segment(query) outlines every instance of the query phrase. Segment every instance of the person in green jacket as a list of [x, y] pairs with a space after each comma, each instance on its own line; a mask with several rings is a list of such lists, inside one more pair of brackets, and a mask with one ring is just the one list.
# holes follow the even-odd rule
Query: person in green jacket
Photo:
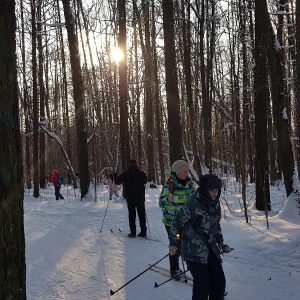
[[[172, 165], [171, 169], [171, 173], [167, 175], [165, 184], [164, 185], [159, 198], [159, 205], [162, 209], [163, 213], [162, 221], [164, 224], [168, 235], [169, 233], [170, 227], [173, 220], [176, 214], [180, 209], [186, 202], [191, 194], [195, 189], [192, 179], [188, 176], [190, 168], [188, 163], [183, 160], [176, 160]], [[176, 255], [169, 255], [170, 269], [170, 273], [171, 277], [177, 276], [174, 278], [179, 281], [183, 279], [183, 276], [177, 275], [182, 272], [179, 267], [180, 247], [180, 240], [178, 239], [178, 246], [177, 250]]]
[[221, 215], [221, 211], [219, 198], [221, 193], [222, 181], [215, 175], [208, 174], [201, 177], [200, 182], [200, 186], [191, 196], [189, 200], [180, 210], [176, 215], [169, 230], [169, 254], [174, 257], [177, 252], [177, 241], [176, 234], [181, 231], [181, 250], [183, 259], [187, 262], [187, 266], [193, 277], [193, 293], [192, 300], [208, 300], [223, 300], [225, 291], [226, 282], [224, 272], [222, 266], [221, 253], [227, 253], [231, 252], [232, 248], [225, 244], [220, 225]]

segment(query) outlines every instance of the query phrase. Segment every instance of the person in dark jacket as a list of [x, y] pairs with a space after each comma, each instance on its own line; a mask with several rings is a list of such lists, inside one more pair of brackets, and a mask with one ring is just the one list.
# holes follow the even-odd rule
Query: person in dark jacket
[[55, 190], [55, 192], [56, 200], [63, 199], [65, 198], [60, 194], [61, 185], [62, 184], [58, 182], [59, 173], [57, 169], [53, 169], [52, 172], [52, 177], [49, 178], [48, 181], [53, 183]]
[[177, 249], [176, 244], [177, 243], [176, 234], [182, 229], [181, 240], [181, 251], [183, 259], [187, 262], [187, 266], [193, 277], [193, 293], [192, 300], [208, 300], [220, 300], [224, 299], [226, 281], [221, 262], [222, 262], [220, 254], [231, 252], [231, 248], [225, 244], [220, 226], [221, 212], [219, 199], [221, 192], [222, 182], [217, 176], [208, 174], [201, 177], [200, 182], [200, 186], [191, 196], [187, 203], [179, 211], [176, 215], [172, 223], [169, 233], [169, 255], [175, 255]]
[[129, 217], [129, 222], [130, 232], [127, 237], [136, 238], [136, 213], [137, 211], [141, 231], [138, 236], [147, 238], [146, 216], [145, 207], [145, 187], [147, 182], [147, 178], [146, 173], [140, 170], [137, 164], [137, 160], [132, 159], [128, 170], [120, 174], [119, 177], [115, 172], [114, 178], [114, 182], [118, 185], [123, 183], [123, 196], [126, 200], [128, 209]]

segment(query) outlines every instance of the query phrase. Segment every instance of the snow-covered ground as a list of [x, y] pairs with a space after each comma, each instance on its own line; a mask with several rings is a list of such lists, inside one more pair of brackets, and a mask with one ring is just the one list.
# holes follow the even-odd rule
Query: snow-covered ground
[[[70, 187], [63, 186], [61, 192], [65, 196], [65, 200], [55, 201], [53, 186], [49, 186], [46, 190], [41, 191], [42, 197], [38, 199], [32, 197], [27, 190], [24, 201], [25, 213], [26, 260], [27, 268], [27, 300], [103, 300], [107, 299], [124, 300], [168, 300], [191, 299], [192, 288], [185, 283], [172, 280], [158, 288], [154, 288], [154, 282], [161, 283], [168, 278], [150, 270], [118, 291], [122, 286], [168, 253], [168, 244], [167, 235], [161, 220], [162, 213], [158, 205], [158, 198], [161, 188], [146, 190], [146, 208], [150, 240], [132, 239], [126, 237], [129, 229], [126, 203], [120, 199], [108, 202], [108, 192], [105, 186], [99, 186], [97, 192], [97, 201], [80, 201], [79, 195]], [[251, 300], [268, 299], [273, 300], [300, 299], [300, 220], [299, 209], [296, 197], [286, 200], [283, 187], [272, 187], [271, 192], [273, 210], [269, 217], [269, 229], [267, 229], [264, 212], [255, 211], [253, 203], [253, 186], [248, 186], [247, 199], [249, 206], [249, 224], [245, 222], [244, 214], [241, 210], [241, 194], [236, 183], [228, 182], [226, 190], [222, 196], [223, 217], [221, 224], [225, 241], [235, 250], [228, 254], [224, 254], [223, 265], [227, 281], [228, 300]], [[168, 268], [168, 257], [160, 262], [159, 266]], [[110, 290], [117, 291], [110, 297]]]

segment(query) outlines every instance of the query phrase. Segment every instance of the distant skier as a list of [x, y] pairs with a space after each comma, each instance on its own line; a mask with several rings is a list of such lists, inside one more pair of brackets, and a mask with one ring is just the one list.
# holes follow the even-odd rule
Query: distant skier
[[55, 190], [55, 192], [56, 200], [63, 199], [65, 198], [60, 194], [60, 192], [61, 186], [63, 182], [63, 180], [57, 169], [53, 169], [52, 172], [52, 177], [49, 178], [48, 181], [53, 183]]
[[228, 245], [224, 244], [224, 241], [220, 225], [221, 215], [221, 211], [219, 199], [221, 192], [222, 182], [217, 176], [208, 174], [201, 177], [200, 182], [200, 186], [191, 196], [188, 202], [180, 210], [176, 215], [172, 223], [169, 233], [169, 254], [172, 256], [176, 254], [177, 246], [176, 234], [181, 231], [182, 258], [186, 261], [187, 266], [193, 277], [193, 293], [192, 300], [205, 300], [209, 299], [220, 300], [224, 299], [226, 281], [222, 265], [221, 253], [228, 253], [232, 250]]
[[131, 238], [136, 238], [136, 210], [138, 214], [141, 231], [138, 236], [147, 238], [146, 216], [145, 209], [145, 187], [147, 182], [147, 178], [146, 173], [140, 170], [137, 164], [137, 160], [132, 159], [128, 170], [120, 174], [119, 177], [115, 172], [114, 177], [114, 182], [118, 185], [123, 183], [123, 195], [126, 200], [128, 209], [129, 217], [129, 222], [130, 232], [127, 236]]
[[109, 192], [109, 200], [112, 200], [112, 196], [115, 195], [117, 197], [119, 197], [118, 193], [118, 189], [116, 185], [115, 184], [113, 177], [113, 174], [110, 174], [108, 177], [107, 183]]
[[[188, 176], [190, 167], [188, 163], [183, 160], [178, 160], [173, 163], [171, 168], [171, 172], [166, 178], [166, 182], [164, 185], [159, 198], [159, 205], [163, 211], [163, 216], [162, 220], [166, 229], [168, 235], [169, 233], [170, 227], [174, 217], [179, 210], [186, 202], [189, 198], [190, 194], [195, 190], [192, 179]], [[182, 272], [179, 267], [180, 247], [180, 240], [178, 240], [178, 248], [176, 254], [177, 255], [169, 256], [170, 268], [170, 274], [173, 278], [176, 275], [176, 280], [180, 281], [184, 276], [177, 275]]]

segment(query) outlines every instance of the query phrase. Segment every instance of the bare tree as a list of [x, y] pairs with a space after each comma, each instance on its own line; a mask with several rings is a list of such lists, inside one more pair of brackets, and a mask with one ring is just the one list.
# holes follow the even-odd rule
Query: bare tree
[[87, 138], [85, 128], [85, 124], [84, 117], [85, 119], [84, 106], [84, 91], [82, 73], [81, 74], [80, 57], [78, 47], [78, 40], [76, 32], [74, 26], [74, 20], [69, 0], [62, 0], [68, 35], [71, 65], [72, 67], [72, 75], [73, 89], [75, 105], [75, 117], [77, 133], [78, 145], [78, 160], [80, 177], [81, 199], [88, 194], [89, 186], [90, 184], [89, 179], [88, 156], [87, 142]]
[[31, 1], [31, 19], [32, 41], [32, 99], [33, 105], [32, 103], [33, 110], [32, 108], [33, 122], [33, 156], [34, 158], [33, 163], [33, 167], [34, 173], [33, 171], [34, 179], [33, 177], [34, 187], [34, 197], [39, 197], [39, 135], [38, 131], [39, 125], [38, 126], [39, 118], [39, 108], [38, 104], [37, 85], [37, 61], [36, 57], [37, 53], [36, 34], [36, 6], [35, 1]]
[[20, 35], [21, 35], [20, 39], [21, 45], [21, 65], [23, 85], [22, 92], [24, 114], [25, 116], [25, 135], [24, 164], [24, 168], [25, 182], [27, 189], [31, 189], [32, 184], [31, 183], [31, 175], [32, 171], [31, 166], [31, 153], [30, 149], [31, 139], [29, 134], [30, 130], [30, 122], [31, 118], [27, 117], [31, 109], [30, 109], [28, 93], [28, 86], [26, 76], [27, 72], [26, 65], [26, 57], [25, 36], [24, 13], [23, 0], [20, 3], [20, 9], [21, 31]]
[[254, 101], [255, 123], [255, 141], [256, 157], [255, 161], [256, 179], [256, 209], [270, 211], [270, 198], [268, 172], [268, 143], [265, 142], [267, 135], [267, 103], [269, 91], [268, 84], [268, 78], [266, 60], [266, 52], [264, 48], [264, 36], [262, 33], [260, 26], [260, 20], [261, 16], [258, 7], [255, 8], [255, 57], [254, 80]]
[[124, 56], [119, 65], [119, 95], [120, 117], [120, 134], [121, 160], [123, 169], [127, 168], [130, 158], [129, 136], [128, 119], [128, 93], [127, 80], [126, 43], [126, 0], [118, 0], [118, 10], [119, 16], [118, 20], [119, 24], [119, 35], [118, 46], [122, 51]]
[[193, 100], [192, 77], [191, 51], [192, 47], [191, 42], [191, 31], [190, 10], [190, 5], [187, 5], [187, 8], [185, 8], [184, 0], [181, 0], [182, 18], [182, 30], [183, 44], [184, 66], [185, 81], [186, 97], [186, 103], [188, 108], [189, 130], [190, 134], [191, 142], [194, 158], [194, 168], [199, 177], [201, 176], [201, 167], [199, 149], [199, 138], [197, 130], [196, 131], [194, 127], [196, 122], [195, 101]]
[[286, 116], [286, 110], [287, 108], [285, 100], [285, 85], [282, 67], [283, 65], [283, 60], [280, 46], [273, 30], [267, 8], [267, 4], [265, 0], [255, 0], [255, 11], [257, 14], [256, 25], [263, 38], [263, 44], [266, 50], [266, 56], [268, 60], [269, 72], [271, 88], [271, 92], [273, 107], [273, 117], [275, 124], [277, 135], [277, 142], [278, 152], [280, 156], [280, 160], [282, 161], [282, 167], [286, 192], [288, 197], [292, 192], [293, 188], [294, 162], [289, 130], [289, 122]]
[[145, 64], [145, 92], [146, 100], [145, 98], [146, 114], [145, 112], [146, 131], [147, 147], [146, 149], [147, 153], [148, 171], [147, 173], [148, 181], [155, 181], [154, 156], [154, 136], [153, 125], [154, 127], [153, 120], [154, 120], [153, 116], [154, 112], [153, 102], [154, 96], [153, 98], [152, 76], [151, 72], [152, 70], [151, 65], [153, 60], [152, 59], [150, 43], [150, 28], [149, 21], [150, 15], [149, 11], [150, 7], [150, 4], [148, 0], [143, 0], [143, 14], [145, 34], [145, 54], [144, 58]]
[[[45, 120], [45, 96], [44, 73], [44, 65], [43, 67], [44, 61], [42, 31], [42, 1], [39, 1], [37, 7], [37, 21], [39, 21], [37, 24], [37, 32], [38, 60], [38, 75], [39, 97], [39, 112], [41, 122]], [[45, 147], [45, 136], [44, 132], [40, 131], [39, 134], [39, 176], [40, 188], [44, 188], [46, 184], [46, 177], [45, 166], [46, 162]]]
[[25, 252], [24, 219], [23, 199], [24, 195], [22, 161], [22, 151], [20, 135], [18, 91], [17, 84], [16, 51], [16, 42], [15, 44], [16, 33], [15, 1], [2, 1], [0, 5], [0, 36], [1, 40], [0, 47], [0, 102], [1, 112], [0, 133], [1, 137], [0, 150], [0, 258], [0, 299], [15, 299], [26, 300], [26, 275]]
[[182, 133], [180, 113], [180, 101], [179, 97], [178, 84], [176, 64], [176, 57], [174, 41], [175, 40], [174, 25], [174, 15], [173, 0], [162, 0], [163, 8], [163, 22], [164, 38], [165, 60], [166, 86], [167, 106], [168, 118], [169, 150], [171, 164], [172, 163], [177, 160], [182, 158]]
[[[164, 167], [165, 166], [163, 156], [163, 130], [161, 114], [162, 105], [160, 99], [159, 81], [158, 70], [158, 61], [156, 47], [156, 26], [155, 22], [152, 22], [151, 38], [152, 42], [152, 47], [153, 67], [152, 65], [153, 70], [152, 74], [154, 83], [154, 94], [155, 116], [155, 120], [157, 132], [156, 134], [157, 138], [157, 145], [158, 149], [157, 150], [159, 159], [158, 160], [160, 183], [163, 184], [165, 180]], [[152, 0], [152, 16], [154, 19], [155, 6], [154, 4], [155, 0]]]
[[[297, 54], [296, 61], [296, 109], [297, 131], [297, 135], [299, 138], [300, 134], [300, 17], [299, 19], [300, 13], [300, 1], [296, 1], [296, 17], [297, 15], [296, 24], [296, 34], [295, 38], [296, 44], [296, 56]], [[296, 155], [297, 153], [297, 155], [298, 178], [300, 178], [300, 139], [298, 138], [298, 145]]]

